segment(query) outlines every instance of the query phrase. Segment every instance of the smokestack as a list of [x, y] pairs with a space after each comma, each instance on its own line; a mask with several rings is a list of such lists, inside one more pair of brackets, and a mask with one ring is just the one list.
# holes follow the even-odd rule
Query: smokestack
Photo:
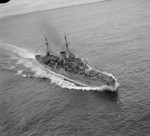
[[66, 52], [65, 51], [61, 51], [60, 54], [61, 54], [61, 58], [64, 59], [66, 58]]

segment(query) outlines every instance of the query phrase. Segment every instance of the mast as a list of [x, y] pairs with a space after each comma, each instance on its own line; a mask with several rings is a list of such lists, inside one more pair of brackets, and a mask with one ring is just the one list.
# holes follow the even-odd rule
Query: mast
[[67, 52], [68, 57], [73, 59], [74, 57], [75, 59], [75, 56], [72, 52], [71, 53], [69, 49], [67, 39], [65, 34], [65, 38], [64, 36], [65, 39]]
[[65, 35], [64, 39], [65, 37], [65, 39], [67, 52], [68, 56], [69, 56], [70, 53], [67, 40], [66, 35]]
[[47, 49], [46, 56], [50, 56], [52, 53], [51, 49], [48, 43], [47, 37], [45, 36], [46, 45]]

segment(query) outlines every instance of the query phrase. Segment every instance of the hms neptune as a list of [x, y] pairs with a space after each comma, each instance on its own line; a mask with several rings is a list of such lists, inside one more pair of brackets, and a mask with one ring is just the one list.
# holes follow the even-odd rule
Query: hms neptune
[[103, 72], [101, 72], [91, 67], [87, 60], [87, 59], [76, 57], [69, 49], [67, 39], [65, 35], [65, 40], [66, 44], [65, 45], [66, 47], [66, 51], [60, 51], [60, 55], [54, 55], [48, 43], [48, 41], [46, 37], [45, 38], [47, 50], [46, 55], [35, 55], [36, 60], [42, 65], [46, 68], [49, 69], [54, 72], [65, 80], [72, 82], [76, 85], [82, 87], [89, 87], [96, 88], [103, 87], [103, 90], [114, 91], [116, 91], [118, 88], [119, 84], [118, 84], [116, 79], [113, 75]]

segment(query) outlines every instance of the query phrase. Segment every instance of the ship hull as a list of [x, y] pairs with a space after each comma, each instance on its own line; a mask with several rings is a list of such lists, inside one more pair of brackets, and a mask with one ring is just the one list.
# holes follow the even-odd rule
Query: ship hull
[[44, 68], [48, 69], [55, 73], [59, 76], [63, 78], [63, 79], [74, 83], [75, 85], [85, 87], [89, 87], [98, 88], [103, 86], [103, 87], [105, 90], [116, 91], [118, 87], [118, 84], [115, 78], [110, 75], [105, 74], [97, 70], [95, 71], [98, 71], [100, 78], [98, 79], [94, 77], [86, 77], [83, 75], [76, 74], [69, 72], [66, 71], [62, 68], [57, 69], [57, 68], [55, 69], [45, 64], [42, 59], [43, 56], [42, 55], [38, 55], [36, 56], [35, 57], [35, 58], [39, 64], [40, 63], [43, 67], [44, 65]]

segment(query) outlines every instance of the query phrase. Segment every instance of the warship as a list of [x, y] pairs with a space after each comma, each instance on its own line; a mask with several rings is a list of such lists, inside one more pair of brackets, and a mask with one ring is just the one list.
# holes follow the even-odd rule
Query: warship
[[35, 59], [42, 65], [46, 68], [50, 70], [60, 76], [66, 80], [74, 83], [75, 85], [85, 87], [98, 87], [105, 86], [105, 89], [112, 91], [115, 91], [117, 88], [117, 80], [110, 74], [105, 73], [95, 69], [90, 66], [87, 59], [78, 57], [69, 50], [68, 44], [66, 36], [64, 37], [65, 41], [65, 46], [66, 50], [64, 51], [60, 51], [58, 55], [53, 54], [53, 53], [50, 47], [46, 35], [45, 38], [46, 46], [47, 50], [45, 55], [41, 55], [39, 54], [35, 55]]

